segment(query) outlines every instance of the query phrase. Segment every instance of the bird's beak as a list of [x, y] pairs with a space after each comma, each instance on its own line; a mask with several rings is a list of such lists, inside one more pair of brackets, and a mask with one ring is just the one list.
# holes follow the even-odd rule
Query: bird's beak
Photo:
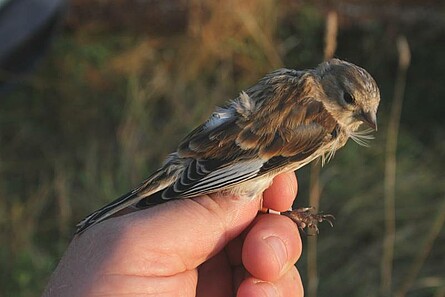
[[377, 124], [376, 113], [374, 112], [360, 112], [362, 113], [358, 114], [357, 118], [374, 130], [377, 131]]

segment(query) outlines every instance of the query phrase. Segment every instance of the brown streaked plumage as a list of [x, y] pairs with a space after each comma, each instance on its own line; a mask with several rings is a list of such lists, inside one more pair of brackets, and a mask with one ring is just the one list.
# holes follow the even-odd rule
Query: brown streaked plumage
[[206, 122], [190, 133], [179, 145], [177, 151], [169, 156], [162, 167], [148, 178], [137, 188], [93, 213], [78, 224], [76, 234], [126, 208], [145, 208], [174, 199], [191, 198], [199, 195], [222, 191], [250, 197], [257, 195], [269, 186], [274, 176], [282, 172], [295, 170], [321, 156], [324, 162], [332, 157], [336, 150], [344, 146], [350, 137], [362, 145], [370, 136], [357, 130], [363, 122], [375, 130], [377, 130], [376, 115], [380, 97], [378, 88], [373, 78], [363, 69], [353, 64], [336, 59], [321, 64], [314, 69], [300, 71], [287, 69], [279, 69], [267, 75], [258, 82], [222, 107], [217, 109]]

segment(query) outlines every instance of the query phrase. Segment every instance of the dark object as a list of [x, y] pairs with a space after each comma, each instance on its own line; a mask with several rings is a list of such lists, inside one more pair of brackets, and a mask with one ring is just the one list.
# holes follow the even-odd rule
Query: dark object
[[49, 44], [54, 31], [65, 10], [65, 0], [4, 0], [0, 2], [0, 93], [10, 89], [12, 85], [19, 81], [28, 73], [33, 70], [36, 63], [42, 56]]
[[306, 207], [304, 208], [300, 208], [293, 210], [282, 212], [280, 214], [290, 218], [294, 223], [296, 223], [299, 228], [303, 230], [307, 228], [309, 233], [306, 234], [311, 235], [319, 234], [319, 230], [317, 224], [325, 221], [329, 223], [332, 228], [333, 226], [333, 222], [336, 218], [330, 214], [320, 214], [314, 213], [315, 209], [312, 207]]

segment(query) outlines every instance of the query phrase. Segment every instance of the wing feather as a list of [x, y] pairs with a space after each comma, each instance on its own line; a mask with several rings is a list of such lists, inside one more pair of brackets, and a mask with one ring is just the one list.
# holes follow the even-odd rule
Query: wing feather
[[[208, 193], [229, 187], [257, 176], [264, 162], [262, 159], [252, 159], [250, 160], [235, 162], [219, 168], [203, 176], [194, 183], [186, 186], [184, 184], [185, 175], [184, 174], [177, 179], [174, 184], [173, 184], [163, 191], [162, 196], [166, 200], [178, 198], [183, 198], [195, 196]], [[205, 161], [195, 163], [195, 164], [202, 163]], [[192, 163], [189, 166], [194, 164]]]

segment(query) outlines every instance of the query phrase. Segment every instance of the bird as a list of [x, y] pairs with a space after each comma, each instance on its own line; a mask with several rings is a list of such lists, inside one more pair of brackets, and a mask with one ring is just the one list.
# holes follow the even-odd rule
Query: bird
[[[361, 145], [366, 145], [369, 139], [373, 138], [371, 133], [377, 130], [377, 112], [380, 99], [380, 91], [374, 78], [364, 69], [352, 63], [335, 58], [324, 62], [311, 69], [300, 70], [281, 68], [266, 75], [255, 84], [239, 93], [239, 96], [216, 108], [207, 120], [187, 135], [179, 144], [176, 151], [168, 155], [162, 166], [134, 189], [89, 215], [78, 224], [75, 233], [80, 234], [89, 228], [127, 209], [137, 210], [155, 206], [173, 200], [190, 198], [211, 193], [231, 194], [243, 197], [255, 197], [269, 187], [274, 177], [280, 173], [294, 171], [321, 157], [323, 165], [333, 157], [336, 151], [345, 145], [350, 138]], [[316, 226], [315, 221], [331, 220], [332, 216], [312, 213], [310, 208], [302, 208], [282, 213], [290, 218], [301, 228]], [[358, 128], [363, 124], [369, 127], [364, 130]]]

